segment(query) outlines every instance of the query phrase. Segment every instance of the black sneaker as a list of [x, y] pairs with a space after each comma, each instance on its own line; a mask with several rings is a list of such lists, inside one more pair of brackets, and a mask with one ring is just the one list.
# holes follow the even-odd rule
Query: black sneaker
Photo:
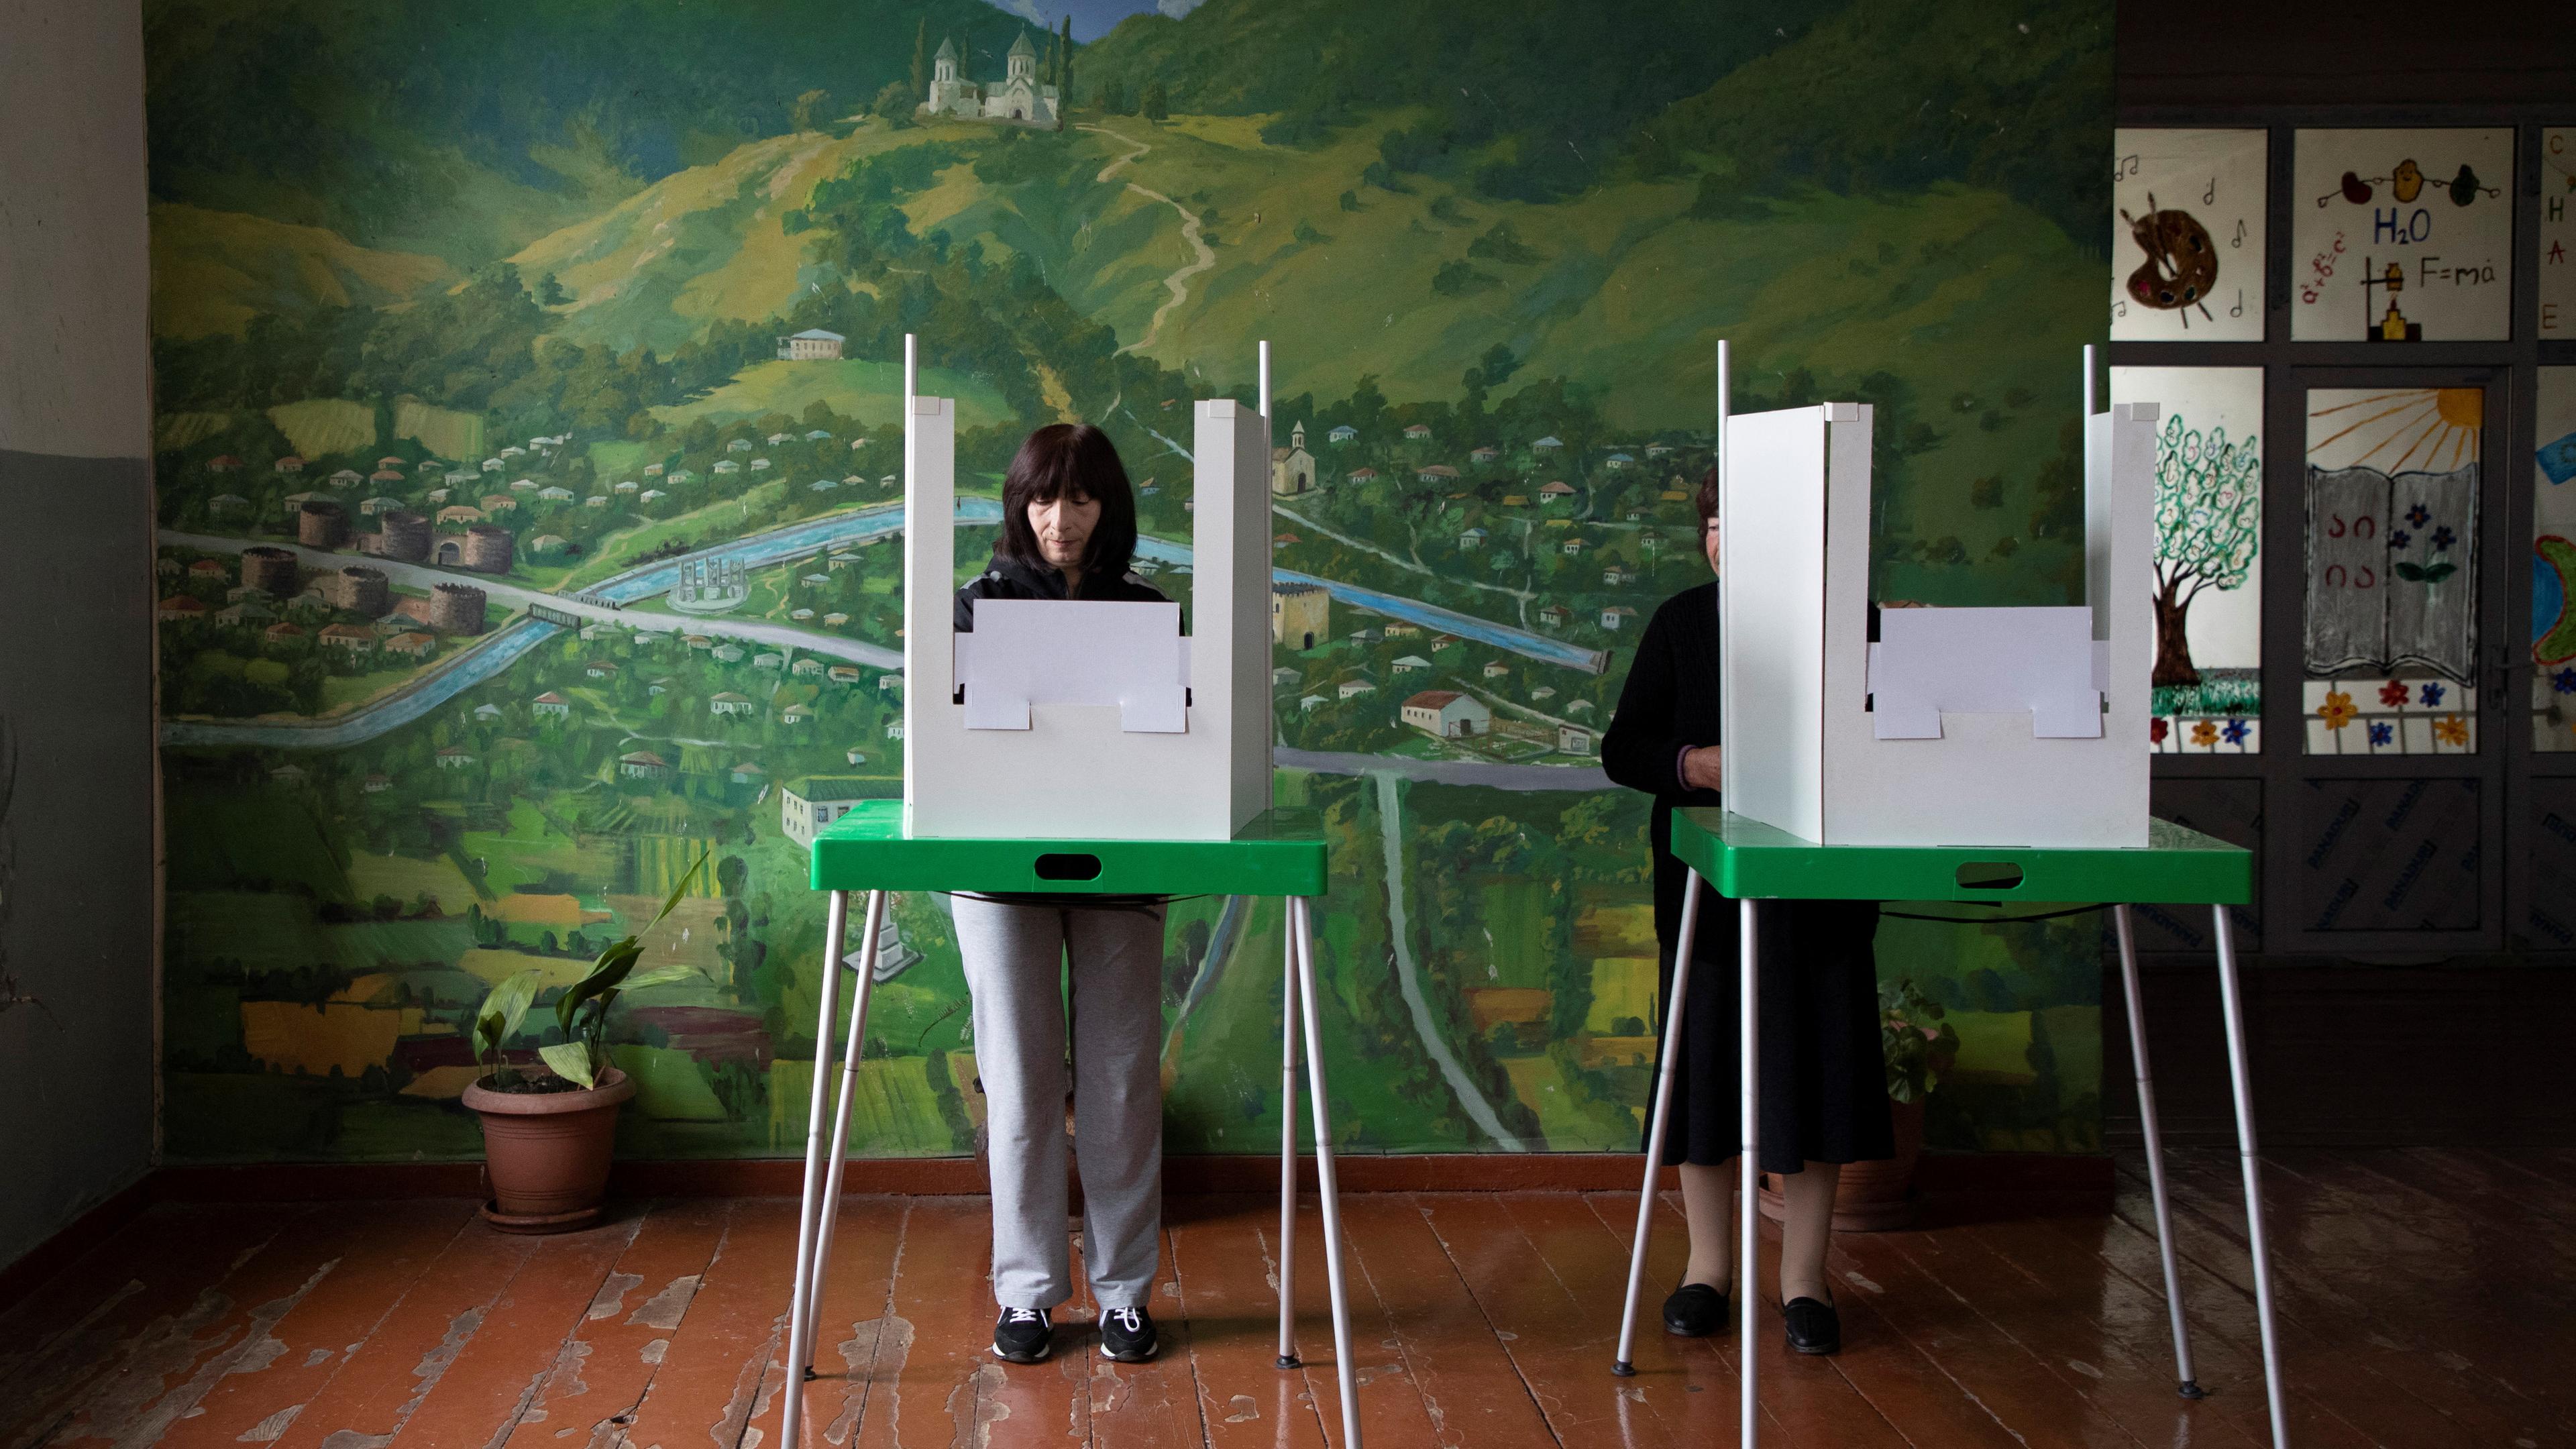
[[1158, 1334], [1149, 1313], [1141, 1308], [1120, 1308], [1105, 1311], [1100, 1317], [1099, 1325], [1103, 1350], [1111, 1360], [1123, 1363], [1145, 1362], [1153, 1359], [1158, 1351]]
[[1042, 1362], [1048, 1357], [1051, 1347], [1051, 1324], [1046, 1311], [1004, 1307], [997, 1321], [994, 1332], [994, 1353], [1008, 1362], [1031, 1364]]

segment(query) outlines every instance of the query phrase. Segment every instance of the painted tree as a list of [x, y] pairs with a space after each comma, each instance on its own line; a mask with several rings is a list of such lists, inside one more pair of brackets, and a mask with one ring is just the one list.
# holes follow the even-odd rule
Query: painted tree
[[926, 49], [926, 16], [917, 21], [916, 39], [910, 65], [909, 76], [911, 91], [916, 98], [926, 97], [928, 80]]
[[1149, 84], [1143, 92], [1141, 106], [1142, 115], [1150, 121], [1159, 122], [1167, 118], [1169, 113], [1168, 94], [1165, 85], [1159, 80]]
[[1069, 12], [1062, 20], [1058, 44], [1057, 80], [1058, 96], [1054, 128], [1060, 132], [1065, 129], [1067, 111], [1073, 103], [1072, 76], [1073, 42]]
[[2232, 590], [2245, 584], [2258, 553], [2261, 509], [2257, 440], [2252, 436], [2230, 443], [2222, 427], [2205, 434], [2187, 427], [2180, 412], [2169, 418], [2159, 438], [2155, 514], [2157, 531], [2155, 613], [2158, 643], [2151, 682], [2158, 686], [2193, 686], [2201, 681], [2191, 657], [2186, 626], [2191, 604], [2204, 589]]

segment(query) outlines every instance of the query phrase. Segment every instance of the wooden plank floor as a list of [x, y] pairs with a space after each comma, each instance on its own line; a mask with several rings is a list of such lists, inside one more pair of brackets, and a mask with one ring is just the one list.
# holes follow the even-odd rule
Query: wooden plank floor
[[[462, 1200], [157, 1207], [0, 1315], [0, 1449], [258, 1444], [309, 1449], [759, 1446], [776, 1444], [794, 1204], [770, 1198], [632, 1204], [611, 1226], [542, 1241], [491, 1234]], [[2172, 1164], [2202, 1402], [2178, 1398], [2142, 1161], [2124, 1159], [2112, 1213], [2049, 1216], [1940, 1213], [1917, 1231], [1841, 1238], [1833, 1257], [1847, 1348], [1831, 1360], [1787, 1355], [1774, 1328], [1760, 1338], [1765, 1442], [1785, 1446], [2251, 1446], [2269, 1442], [2233, 1155], [2182, 1151]], [[1317, 1220], [1309, 1209], [1297, 1245], [1303, 1369], [1275, 1368], [1275, 1200], [1174, 1198], [1155, 1301], [1168, 1347], [1154, 1365], [1110, 1364], [1078, 1308], [1046, 1366], [1006, 1367], [989, 1356], [984, 1207], [978, 1198], [867, 1198], [845, 1205], [832, 1266], [806, 1442], [843, 1446], [1331, 1446], [1342, 1437]], [[2267, 1177], [2294, 1442], [2308, 1446], [2576, 1446], [2576, 1153], [2393, 1150], [2278, 1153]], [[1632, 1195], [1422, 1193], [1356, 1197], [1346, 1203], [1360, 1416], [1370, 1444], [1468, 1449], [1733, 1444], [1739, 1341], [1641, 1334], [1636, 1379], [1609, 1374]], [[1652, 1246], [1654, 1300], [1680, 1271], [1680, 1220], [1667, 1206]]]

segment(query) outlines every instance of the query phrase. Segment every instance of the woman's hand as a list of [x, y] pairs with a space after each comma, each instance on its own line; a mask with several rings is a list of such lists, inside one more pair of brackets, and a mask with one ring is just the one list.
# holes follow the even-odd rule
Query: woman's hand
[[1684, 752], [1681, 763], [1682, 782], [1690, 789], [1716, 791], [1722, 789], [1721, 754], [1720, 747], [1697, 747]]

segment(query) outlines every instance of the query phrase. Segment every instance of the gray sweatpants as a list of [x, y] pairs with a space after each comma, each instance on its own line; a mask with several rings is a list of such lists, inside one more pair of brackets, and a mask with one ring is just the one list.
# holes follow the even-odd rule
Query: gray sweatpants
[[1086, 1263], [1099, 1309], [1147, 1308], [1159, 1256], [1162, 1101], [1160, 1074], [1163, 907], [1096, 908], [1009, 904], [957, 895], [953, 913], [972, 1009], [976, 1069], [985, 1095], [993, 1211], [993, 1287], [1000, 1306], [1051, 1310], [1071, 1297], [1064, 1131], [1066, 1015], [1062, 964], [1070, 958], [1076, 1133], [1084, 1183]]

